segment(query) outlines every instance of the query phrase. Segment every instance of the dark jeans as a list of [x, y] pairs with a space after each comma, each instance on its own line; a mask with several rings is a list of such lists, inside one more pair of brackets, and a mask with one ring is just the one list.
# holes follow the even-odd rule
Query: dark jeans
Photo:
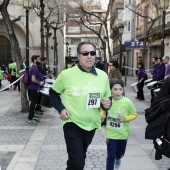
[[41, 105], [40, 105], [42, 98], [42, 93], [39, 92], [38, 100], [36, 104], [35, 109], [36, 111], [40, 111], [41, 109]]
[[69, 122], [65, 124], [63, 128], [64, 132], [64, 135], [67, 148], [68, 155], [67, 166], [66, 170], [83, 170], [84, 168], [86, 155], [87, 149], [90, 144], [91, 143], [95, 133], [95, 130], [89, 131], [82, 129], [75, 124], [71, 122]]
[[28, 119], [31, 120], [34, 116], [34, 115], [35, 111], [34, 113], [35, 106], [38, 100], [39, 94], [40, 93], [36, 90], [29, 90], [28, 88], [28, 92], [29, 98], [31, 102], [29, 108], [29, 112]]
[[[18, 90], [20, 93], [20, 79], [16, 84], [17, 88], [18, 86]], [[19, 78], [18, 77], [18, 79], [19, 79]]]
[[107, 157], [106, 170], [114, 170], [114, 165], [115, 159], [120, 159], [124, 156], [126, 148], [127, 142], [127, 140], [119, 140], [109, 139], [107, 142]]
[[136, 87], [138, 87], [137, 98], [144, 99], [143, 86], [144, 88], [144, 81], [141, 82], [137, 84], [139, 85]]

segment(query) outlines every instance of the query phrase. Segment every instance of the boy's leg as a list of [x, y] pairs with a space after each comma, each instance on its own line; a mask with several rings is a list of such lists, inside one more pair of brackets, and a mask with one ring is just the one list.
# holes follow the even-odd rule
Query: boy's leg
[[124, 155], [126, 150], [127, 140], [118, 140], [117, 148], [116, 155], [116, 159], [121, 159]]
[[111, 139], [107, 139], [109, 140], [105, 142], [107, 142], [107, 159], [106, 166], [106, 170], [114, 170], [114, 164], [116, 156], [117, 144], [117, 140]]

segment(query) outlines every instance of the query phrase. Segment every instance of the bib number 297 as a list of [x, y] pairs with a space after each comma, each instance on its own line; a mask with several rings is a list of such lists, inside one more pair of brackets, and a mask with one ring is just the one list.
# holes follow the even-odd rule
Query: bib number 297
[[100, 106], [100, 93], [89, 93], [88, 92], [87, 97], [86, 109], [97, 108], [101, 107]]
[[96, 105], [97, 103], [97, 99], [89, 99], [88, 105]]

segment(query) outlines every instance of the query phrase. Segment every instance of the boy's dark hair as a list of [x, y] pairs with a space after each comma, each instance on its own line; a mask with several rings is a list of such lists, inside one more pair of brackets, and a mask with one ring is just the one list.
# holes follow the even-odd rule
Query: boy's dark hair
[[124, 86], [124, 84], [122, 79], [114, 78], [112, 78], [110, 82], [110, 89], [112, 89], [112, 87], [116, 84], [120, 84], [123, 88]]

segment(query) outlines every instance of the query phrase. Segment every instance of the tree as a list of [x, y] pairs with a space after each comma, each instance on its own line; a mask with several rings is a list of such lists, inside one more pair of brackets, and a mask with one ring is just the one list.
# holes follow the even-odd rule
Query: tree
[[[63, 36], [64, 38], [64, 34], [61, 28], [64, 27], [65, 24], [68, 18], [68, 15], [64, 15], [65, 10], [65, 6], [63, 0], [50, 0], [45, 3], [44, 2], [45, 8], [45, 10], [43, 18], [43, 22], [49, 27], [53, 29], [54, 33], [54, 38], [53, 36], [54, 42], [54, 66], [58, 66], [58, 46], [57, 35], [57, 31], [58, 29]], [[41, 10], [39, 2], [34, 6], [34, 12], [38, 15], [36, 16], [42, 17], [41, 12]], [[55, 68], [54, 69], [54, 75], [58, 76], [58, 67], [57, 67]]]
[[[67, 8], [67, 14], [71, 13], [73, 14], [77, 14], [79, 17], [79, 21], [78, 19], [70, 18], [71, 22], [75, 22], [76, 23], [81, 24], [95, 34], [99, 38], [101, 43], [101, 47], [103, 48], [104, 56], [105, 70], [107, 73], [107, 62], [106, 51], [106, 47], [108, 48], [109, 58], [110, 59], [111, 58], [111, 54], [109, 36], [110, 38], [109, 32], [108, 23], [111, 18], [110, 15], [110, 8], [111, 0], [106, 1], [105, 4], [107, 3], [104, 8], [102, 4], [103, 1], [102, 0], [94, 1], [96, 2], [91, 1], [92, 4], [83, 4], [79, 1], [81, 0], [74, 0], [74, 5], [71, 6], [69, 2], [66, 2]], [[91, 26], [97, 26], [98, 29], [97, 30], [93, 27]], [[76, 5], [76, 9], [75, 7]]]
[[[5, 24], [6, 28], [7, 29], [11, 44], [11, 48], [13, 52], [15, 60], [16, 60], [16, 65], [17, 63], [18, 70], [22, 70], [23, 68], [22, 58], [21, 53], [20, 47], [15, 33], [14, 30], [13, 26], [8, 13], [7, 8], [9, 4], [10, 0], [3, 0], [3, 1], [0, 5], [0, 10]], [[21, 80], [21, 112], [28, 112], [28, 109], [29, 107], [26, 95], [26, 90], [25, 86]]]

